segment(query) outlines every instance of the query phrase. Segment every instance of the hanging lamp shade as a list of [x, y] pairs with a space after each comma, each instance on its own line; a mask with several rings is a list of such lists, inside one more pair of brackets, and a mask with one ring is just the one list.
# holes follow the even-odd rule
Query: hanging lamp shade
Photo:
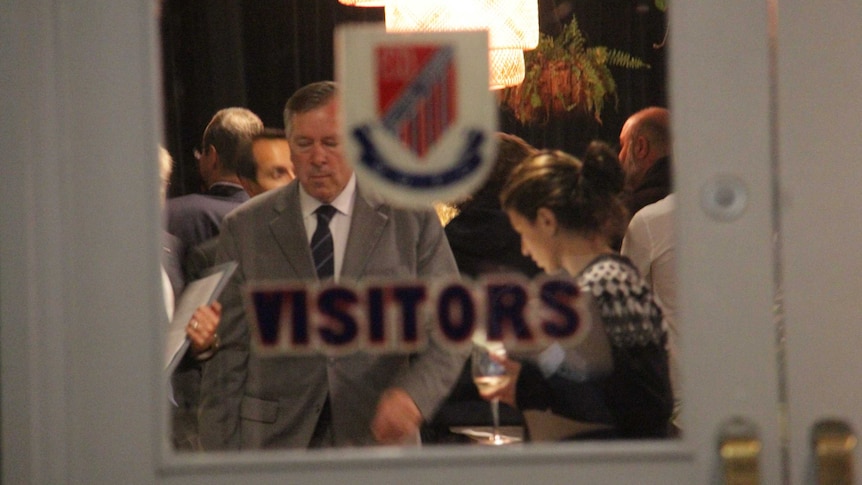
[[491, 90], [502, 89], [508, 86], [514, 86], [522, 83], [525, 77], [525, 62], [523, 50], [519, 49], [489, 49], [489, 86]]
[[489, 30], [489, 48], [498, 49], [532, 49], [537, 46], [539, 37], [538, 14], [538, 0], [391, 0], [385, 4], [385, 14], [386, 30], [392, 32]]
[[339, 3], [350, 6], [363, 7], [382, 7], [386, 5], [386, 0], [339, 0]]
[[538, 15], [538, 0], [391, 0], [385, 4], [385, 19], [387, 32], [423, 32], [489, 30], [489, 84], [492, 90], [519, 84], [524, 80], [524, 63], [523, 50], [536, 48], [539, 38]]

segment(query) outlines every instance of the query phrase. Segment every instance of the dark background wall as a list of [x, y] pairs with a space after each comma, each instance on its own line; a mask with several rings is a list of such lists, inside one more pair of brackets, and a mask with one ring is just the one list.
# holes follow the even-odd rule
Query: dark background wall
[[[337, 0], [164, 0], [162, 10], [162, 42], [165, 124], [165, 142], [176, 163], [170, 192], [171, 196], [200, 191], [201, 182], [193, 155], [208, 121], [217, 110], [231, 106], [244, 106], [257, 113], [268, 127], [283, 127], [282, 112], [285, 101], [298, 88], [308, 83], [333, 78], [333, 33], [336, 25], [348, 22], [383, 22], [383, 8], [360, 8], [341, 5]], [[574, 15], [591, 45], [603, 45], [633, 54], [652, 65], [652, 69], [635, 71], [613, 68], [618, 88], [619, 105], [607, 104], [599, 124], [590, 116], [576, 113], [540, 126], [522, 126], [505, 110], [501, 109], [500, 130], [519, 135], [539, 148], [557, 148], [579, 155], [590, 140], [601, 139], [616, 145], [621, 125], [631, 113], [651, 105], [666, 106], [665, 61], [667, 47], [653, 48], [665, 37], [665, 15], [654, 7], [652, 0], [539, 0], [541, 31], [553, 34]]]

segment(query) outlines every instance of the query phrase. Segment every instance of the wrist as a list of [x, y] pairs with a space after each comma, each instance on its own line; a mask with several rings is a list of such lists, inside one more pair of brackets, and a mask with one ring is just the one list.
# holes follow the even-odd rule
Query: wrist
[[200, 351], [195, 353], [195, 358], [200, 361], [207, 360], [212, 357], [219, 348], [221, 344], [220, 338], [216, 332], [213, 336], [212, 342], [210, 346]]

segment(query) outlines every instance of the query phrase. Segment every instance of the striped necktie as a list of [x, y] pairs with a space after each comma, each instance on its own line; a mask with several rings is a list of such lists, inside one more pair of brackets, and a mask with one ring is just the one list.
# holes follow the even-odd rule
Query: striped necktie
[[312, 255], [319, 281], [331, 278], [334, 274], [334, 250], [332, 236], [329, 226], [331, 220], [336, 211], [334, 207], [330, 205], [322, 205], [315, 211], [317, 218], [317, 226], [310, 243]]

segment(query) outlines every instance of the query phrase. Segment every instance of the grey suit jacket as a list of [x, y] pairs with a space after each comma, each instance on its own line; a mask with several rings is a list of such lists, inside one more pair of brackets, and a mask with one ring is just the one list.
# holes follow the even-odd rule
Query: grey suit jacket
[[[409, 393], [426, 419], [430, 419], [455, 382], [467, 356], [446, 349], [429, 338], [429, 346], [417, 355], [372, 355], [360, 352], [341, 357], [307, 356], [260, 357], [250, 350], [249, 328], [241, 301], [241, 287], [246, 281], [281, 279], [315, 281], [316, 275], [299, 207], [299, 183], [260, 195], [227, 216], [221, 230], [218, 261], [236, 260], [240, 267], [221, 297], [224, 308], [218, 333], [223, 341], [220, 349], [204, 366], [201, 386], [200, 433], [204, 449], [307, 447], [324, 403], [329, 394], [336, 447], [373, 444], [370, 424], [383, 390], [397, 385]], [[457, 268], [437, 215], [431, 210], [418, 212], [392, 208], [379, 197], [358, 185], [341, 275], [342, 280], [358, 280], [369, 277], [419, 277], [423, 279], [457, 274]]]

